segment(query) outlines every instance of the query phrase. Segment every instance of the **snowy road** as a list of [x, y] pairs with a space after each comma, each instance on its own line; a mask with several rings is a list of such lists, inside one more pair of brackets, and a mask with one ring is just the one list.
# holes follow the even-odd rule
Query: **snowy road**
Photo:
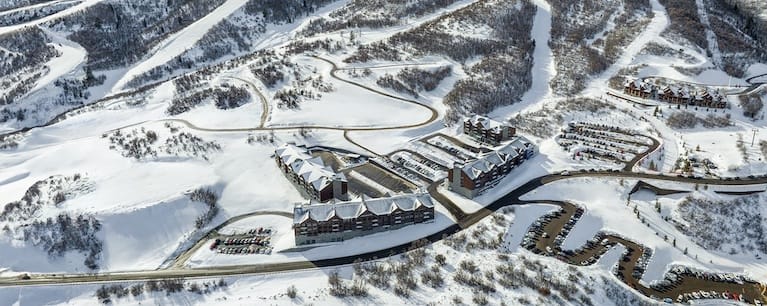
[[[412, 243], [407, 243], [376, 251], [344, 257], [321, 260], [249, 265], [241, 265], [186, 269], [165, 269], [146, 271], [127, 271], [111, 273], [89, 274], [46, 274], [30, 275], [30, 279], [23, 279], [16, 277], [0, 278], [0, 286], [27, 286], [50, 285], [63, 285], [75, 283], [98, 283], [124, 281], [177, 278], [181, 277], [189, 279], [198, 278], [208, 278], [218, 276], [249, 275], [301, 270], [350, 264], [359, 259], [368, 260], [385, 257], [409, 251]], [[531, 180], [482, 209], [472, 214], [468, 214], [461, 220], [460, 224], [453, 225], [427, 237], [432, 242], [440, 240], [480, 221], [497, 210], [510, 205], [517, 205], [527, 203], [518, 198], [544, 185], [561, 180], [586, 177], [645, 178], [675, 182], [696, 183], [714, 185], [750, 185], [767, 183], [767, 178], [732, 180], [695, 179], [680, 177], [628, 172], [578, 172], [567, 176], [555, 175], [548, 175]]]

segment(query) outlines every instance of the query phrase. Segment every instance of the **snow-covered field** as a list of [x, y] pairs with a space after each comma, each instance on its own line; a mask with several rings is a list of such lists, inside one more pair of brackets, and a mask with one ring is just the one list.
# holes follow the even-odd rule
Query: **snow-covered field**
[[[275, 165], [273, 159], [274, 147], [285, 142], [332, 147], [368, 155], [411, 149], [447, 168], [458, 159], [421, 141], [425, 136], [440, 132], [477, 146], [461, 134], [459, 125], [448, 125], [443, 119], [452, 109], [441, 102], [457, 82], [469, 76], [477, 55], [462, 62], [445, 55], [414, 52], [397, 61], [374, 60], [360, 64], [343, 62], [361, 48], [418, 27], [474, 3], [462, 0], [392, 25], [349, 28], [320, 32], [306, 41], [328, 41], [332, 50], [320, 48], [299, 54], [283, 54], [285, 44], [307, 38], [297, 33], [314, 25], [315, 20], [359, 1], [338, 1], [317, 9], [316, 16], [287, 17], [283, 24], [267, 25], [253, 51], [275, 49], [277, 58], [289, 63], [281, 80], [270, 84], [255, 72], [261, 57], [234, 60], [234, 53], [211, 62], [206, 73], [189, 76], [194, 91], [230, 84], [246, 88], [251, 98], [238, 108], [220, 109], [209, 99], [176, 116], [169, 115], [168, 107], [186, 91], [173, 79], [134, 94], [106, 99], [71, 113], [59, 122], [18, 134], [18, 147], [0, 150], [0, 206], [17, 202], [40, 206], [26, 219], [0, 219], [0, 256], [0, 277], [27, 272], [70, 273], [152, 270], [165, 265], [209, 230], [231, 218], [256, 212], [292, 212], [294, 204], [307, 202]], [[501, 180], [497, 186], [474, 199], [467, 199], [440, 186], [438, 190], [470, 215], [536, 177], [565, 170], [622, 169], [624, 165], [597, 160], [577, 160], [553, 139], [570, 120], [625, 127], [661, 140], [663, 146], [638, 166], [641, 172], [654, 167], [660, 172], [673, 172], [680, 158], [708, 159], [716, 165], [711, 176], [743, 176], [767, 174], [767, 153], [759, 144], [767, 139], [767, 124], [762, 111], [753, 119], [745, 116], [736, 96], [727, 96], [731, 107], [714, 115], [729, 114], [730, 127], [671, 128], [665, 120], [677, 110], [655, 101], [661, 112], [607, 96], [609, 79], [634, 66], [634, 77], [662, 76], [680, 81], [714, 85], [733, 93], [748, 85], [745, 78], [734, 78], [718, 68], [723, 56], [716, 47], [711, 55], [689, 46], [681, 46], [660, 35], [671, 23], [666, 10], [657, 0], [650, 0], [653, 19], [604, 73], [580, 81], [587, 83], [583, 92], [571, 97], [555, 96], [549, 85], [556, 73], [556, 59], [551, 49], [552, 9], [546, 1], [534, 0], [537, 10], [530, 35], [535, 42], [531, 84], [519, 103], [490, 110], [489, 116], [504, 122], [521, 114], [534, 129], [517, 128], [538, 147], [538, 153]], [[228, 278], [228, 288], [207, 293], [148, 294], [112, 299], [117, 304], [276, 304], [420, 304], [481, 303], [479, 291], [456, 280], [462, 261], [474, 261], [488, 282], [494, 283], [504, 276], [496, 268], [508, 264], [534, 278], [533, 268], [540, 269], [540, 276], [575, 288], [568, 297], [561, 293], [549, 295], [529, 284], [510, 289], [497, 284], [485, 297], [493, 304], [576, 305], [628, 305], [625, 299], [641, 299], [610, 274], [624, 247], [609, 250], [594, 266], [575, 268], [552, 258], [534, 255], [518, 246], [532, 222], [556, 208], [549, 204], [520, 205], [488, 218], [455, 235], [426, 247], [426, 266], [416, 268], [414, 279], [421, 280], [407, 298], [393, 293], [396, 285], [382, 289], [369, 284], [366, 298], [340, 298], [329, 295], [327, 277], [337, 270], [348, 285], [360, 278], [351, 266]], [[571, 178], [545, 185], [524, 196], [525, 200], [569, 200], [586, 210], [565, 240], [562, 249], [577, 249], [601, 230], [620, 235], [654, 250], [642, 283], [660, 280], [669, 266], [680, 264], [716, 271], [744, 273], [767, 282], [767, 254], [705, 249], [667, 219], [676, 217], [687, 193], [657, 198], [645, 190], [628, 197], [636, 179]], [[295, 249], [291, 218], [266, 214], [242, 219], [218, 231], [226, 235], [261, 227], [272, 228], [272, 254], [226, 255], [208, 249], [209, 240], [185, 262], [184, 268], [322, 260], [385, 249], [431, 235], [459, 222], [444, 206], [436, 205], [436, 221], [315, 247]], [[70, 106], [48, 104], [64, 90], [53, 83], [69, 77], [82, 78], [89, 55], [87, 49], [68, 38], [69, 34], [45, 28], [46, 22], [74, 14], [102, 0], [87, 0], [52, 15], [0, 29], [0, 35], [40, 25], [60, 55], [45, 63], [49, 70], [38, 79], [22, 103], [36, 107], [35, 122], [44, 123]], [[86, 104], [123, 90], [130, 80], [195, 49], [201, 38], [222, 21], [240, 13], [249, 1], [228, 0], [205, 16], [168, 35], [133, 64], [97, 73], [106, 75], [104, 84], [90, 88], [91, 97], [81, 100]], [[95, 272], [82, 265], [85, 254], [71, 250], [60, 256], [49, 256], [43, 248], [22, 238], [23, 228], [33, 221], [44, 222], [61, 214], [94, 216], [100, 223], [97, 238], [104, 243]], [[0, 288], [0, 305], [97, 304], [94, 293], [100, 285]], [[406, 67], [453, 69], [433, 90], [418, 92], [417, 98], [380, 85], [377, 80], [386, 74], [395, 75]], [[734, 198], [713, 191], [763, 191], [767, 186], [710, 186], [646, 180], [659, 187], [686, 191], [698, 197], [724, 201]], [[56, 193], [36, 195], [32, 185], [50, 178], [79, 174], [87, 179], [55, 200]], [[206, 213], [206, 205], [189, 200], [190, 191], [205, 187], [217, 194], [218, 213], [198, 230], [194, 221]], [[423, 275], [437, 270], [445, 276], [444, 286], [428, 287]], [[492, 35], [490, 27], [466, 28], [461, 35], [481, 39]], [[642, 52], [650, 43], [682, 51], [663, 55]], [[387, 188], [353, 171], [349, 176], [385, 193]], [[284, 107], [285, 88], [299, 92], [296, 107]], [[748, 66], [746, 77], [767, 73], [767, 63]], [[578, 103], [577, 97], [604, 102], [596, 111]], [[618, 25], [612, 20], [588, 42], [593, 43]], [[15, 118], [0, 122], [3, 132], [19, 126]], [[444, 18], [447, 32], [467, 27]], [[287, 298], [286, 289], [291, 285], [298, 287], [298, 298]], [[397, 256], [377, 263], [389, 267], [404, 259]], [[500, 245], [483, 249], [478, 242], [490, 243], [501, 237]], [[146, 137], [146, 144], [114, 134]], [[437, 253], [448, 257], [444, 266], [436, 264]], [[468, 237], [475, 245], [465, 247], [457, 240]], [[689, 109], [702, 119], [712, 112]], [[339, 69], [331, 76], [332, 65], [322, 59], [332, 61]], [[431, 178], [444, 177], [443, 171], [433, 171]], [[716, 39], [709, 30], [706, 37], [712, 45]]]

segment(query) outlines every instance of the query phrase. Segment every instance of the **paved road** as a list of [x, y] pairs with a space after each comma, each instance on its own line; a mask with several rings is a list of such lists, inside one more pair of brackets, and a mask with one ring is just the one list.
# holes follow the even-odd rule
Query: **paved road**
[[218, 231], [227, 226], [240, 220], [255, 216], [269, 215], [285, 217], [292, 220], [293, 214], [289, 212], [277, 211], [257, 211], [254, 212], [236, 216], [229, 219], [212, 229], [202, 237], [193, 245], [189, 248], [175, 257], [170, 265], [173, 269], [178, 269], [182, 268], [192, 255], [210, 239], [218, 235]]
[[255, 83], [249, 80], [242, 78], [230, 76], [226, 78], [238, 80], [243, 82], [250, 86], [253, 91], [255, 91], [261, 101], [262, 107], [262, 115], [261, 113], [259, 128], [264, 128], [269, 116], [269, 104], [266, 98], [258, 88]]
[[[17, 278], [0, 278], [0, 286], [57, 285], [62, 284], [145, 280], [151, 279], [186, 278], [198, 278], [256, 274], [307, 269], [322, 267], [328, 267], [351, 264], [357, 259], [368, 260], [382, 258], [408, 251], [412, 243], [406, 243], [400, 245], [362, 254], [329, 259], [286, 263], [225, 266], [188, 269], [170, 269], [146, 271], [130, 271], [115, 273], [77, 274], [59, 274], [55, 276], [48, 274], [40, 274], [32, 275], [31, 279], [25, 280]], [[533, 179], [505, 195], [485, 208], [471, 214], [467, 214], [450, 201], [442, 204], [453, 214], [458, 218], [459, 222], [425, 238], [431, 242], [438, 241], [478, 222], [500, 208], [512, 205], [526, 204], [519, 197], [541, 186], [558, 180], [582, 177], [614, 177], [656, 179], [667, 181], [716, 185], [744, 185], [767, 184], [767, 178], [731, 180], [701, 179], [626, 172], [593, 171], [595, 172], [578, 172], [565, 176], [552, 174]], [[437, 192], [432, 193], [438, 201], [443, 197]], [[436, 186], [432, 184], [429, 189], [434, 191]]]

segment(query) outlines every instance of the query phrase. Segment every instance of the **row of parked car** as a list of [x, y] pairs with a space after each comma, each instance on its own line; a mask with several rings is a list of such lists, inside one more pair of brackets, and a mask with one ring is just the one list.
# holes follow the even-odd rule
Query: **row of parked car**
[[228, 237], [217, 238], [210, 244], [210, 249], [223, 254], [270, 254], [272, 249], [271, 242], [272, 229], [268, 228], [258, 227], [249, 230], [242, 234], [238, 233]]
[[[726, 291], [725, 292], [707, 291], [700, 290], [695, 292], [682, 294], [677, 297], [676, 302], [681, 303], [687, 303], [693, 300], [704, 299], [718, 299], [733, 300], [738, 301], [744, 303], [749, 303], [750, 301], [745, 295], [734, 292], [730, 292]], [[757, 299], [753, 299], [753, 305], [761, 306], [762, 304], [761, 300]]]
[[450, 142], [439, 137], [431, 139], [430, 138], [427, 142], [432, 145], [443, 150], [456, 157], [462, 160], [467, 161], [476, 159], [476, 156], [473, 155], [473, 153], [469, 153], [464, 151], [465, 149], [459, 147], [451, 143]]
[[584, 208], [577, 207], [573, 215], [563, 227], [563, 229], [558, 233], [556, 239], [555, 237], [554, 244], [557, 246], [561, 246], [564, 241], [574, 226], [584, 213]]
[[401, 165], [406, 168], [419, 173], [433, 180], [437, 178], [439, 175], [438, 171], [442, 170], [436, 163], [430, 162], [432, 164], [431, 166], [421, 159], [415, 157], [415, 156], [408, 154], [407, 158], [400, 155], [393, 156], [393, 161]]
[[[547, 238], [548, 234], [544, 232], [544, 227], [554, 219], [559, 217], [563, 214], [563, 210], [558, 210], [543, 216], [535, 221], [530, 227], [524, 237], [521, 243], [522, 246], [536, 254], [541, 254], [543, 250], [539, 250], [536, 246], [537, 242], [539, 241], [539, 237]], [[550, 248], [546, 251], [553, 254], [553, 250]]]
[[219, 248], [216, 250], [218, 253], [225, 254], [264, 254], [269, 255], [272, 251], [272, 247], [268, 246], [262, 246], [251, 245], [247, 246], [225, 247]]

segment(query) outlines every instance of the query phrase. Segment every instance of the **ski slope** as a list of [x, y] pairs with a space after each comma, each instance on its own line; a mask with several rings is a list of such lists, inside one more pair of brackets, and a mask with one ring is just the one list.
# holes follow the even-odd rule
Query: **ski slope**
[[157, 46], [150, 52], [151, 56], [130, 68], [114, 86], [112, 92], [120, 91], [131, 79], [167, 62], [191, 48], [212, 28], [245, 4], [248, 0], [229, 0], [214, 10], [209, 14], [174, 34]]

